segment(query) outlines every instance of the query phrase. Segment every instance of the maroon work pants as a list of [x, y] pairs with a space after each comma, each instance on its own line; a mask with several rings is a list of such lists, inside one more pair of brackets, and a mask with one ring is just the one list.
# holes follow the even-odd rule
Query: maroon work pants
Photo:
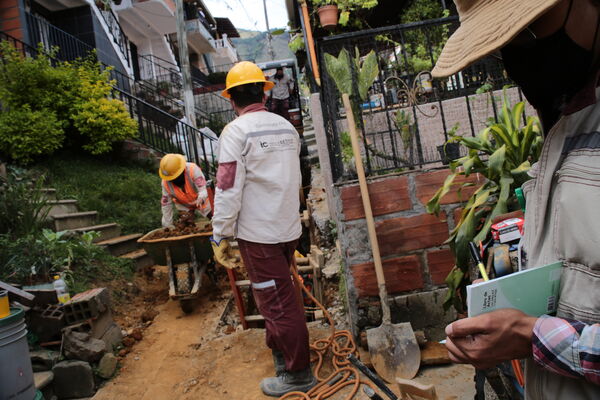
[[297, 239], [291, 242], [275, 244], [261, 244], [238, 239], [239, 246], [242, 258], [250, 279], [255, 300], [261, 315], [265, 318], [266, 338], [266, 343], [269, 348], [281, 351], [284, 355], [287, 371], [298, 371], [308, 368], [310, 364], [309, 340], [304, 311], [298, 299], [296, 285], [290, 275], [290, 267], [297, 243]]
[[277, 99], [273, 98], [271, 101], [271, 112], [275, 113], [283, 117], [287, 120], [289, 121], [290, 120], [289, 113], [289, 99]]

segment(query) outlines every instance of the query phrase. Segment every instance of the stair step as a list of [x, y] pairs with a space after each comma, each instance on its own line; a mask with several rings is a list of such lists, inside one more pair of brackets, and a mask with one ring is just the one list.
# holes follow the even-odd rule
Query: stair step
[[141, 249], [135, 251], [124, 254], [119, 257], [133, 260], [136, 266], [136, 270], [140, 270], [147, 267], [154, 265], [153, 259], [149, 256], [145, 250]]
[[67, 199], [63, 200], [53, 200], [47, 201], [46, 209], [48, 210], [48, 217], [53, 217], [57, 215], [73, 214], [78, 212], [77, 200], [73, 199]]
[[55, 215], [53, 216], [55, 228], [56, 231], [73, 230], [80, 228], [87, 227], [93, 225], [96, 221], [97, 215], [97, 211], [89, 211], [85, 212], [81, 212], [62, 214]]
[[93, 241], [96, 243], [114, 238], [120, 235], [121, 229], [119, 225], [115, 223], [107, 223], [109, 224], [104, 224], [88, 226], [83, 227], [69, 230], [78, 233], [83, 233], [91, 231], [96, 231], [101, 235]]
[[57, 200], [57, 198], [56, 189], [52, 188], [42, 188], [41, 191], [43, 195], [44, 195], [46, 199], [51, 201], [53, 200]]
[[139, 247], [137, 240], [144, 235], [140, 234], [129, 234], [131, 235], [120, 236], [98, 242], [97, 241], [97, 245], [105, 247], [113, 256], [118, 256], [136, 251]]

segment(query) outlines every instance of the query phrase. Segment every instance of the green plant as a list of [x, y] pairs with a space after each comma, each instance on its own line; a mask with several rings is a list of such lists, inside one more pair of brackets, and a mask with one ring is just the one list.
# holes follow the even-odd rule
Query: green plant
[[42, 190], [44, 180], [44, 176], [38, 176], [34, 182], [25, 172], [14, 168], [8, 168], [6, 179], [0, 178], [0, 234], [5, 235], [10, 239], [14, 239], [23, 236], [38, 232], [42, 229], [49, 210], [47, 200]]
[[378, 5], [378, 0], [311, 0], [312, 5], [316, 8], [322, 7], [326, 5], [337, 5], [340, 11], [339, 22], [340, 25], [345, 26], [352, 25], [356, 27], [363, 27], [363, 21], [359, 18], [355, 18], [351, 22], [350, 15], [362, 12], [362, 11], [372, 9]]
[[37, 157], [51, 154], [63, 146], [65, 135], [62, 127], [62, 123], [58, 121], [55, 113], [42, 110], [32, 111], [28, 104], [20, 108], [10, 109], [0, 112], [0, 152], [6, 155], [13, 160], [18, 160], [23, 164], [31, 163]]
[[35, 58], [25, 57], [8, 42], [1, 42], [0, 53], [3, 62], [0, 63], [0, 101], [5, 109], [0, 118], [0, 152], [13, 161], [24, 164], [30, 163], [37, 157], [51, 154], [65, 145], [82, 147], [93, 154], [107, 153], [112, 147], [112, 143], [135, 136], [137, 129], [137, 123], [129, 117], [124, 105], [120, 100], [110, 99], [113, 83], [109, 78], [110, 69], [103, 69], [92, 54], [88, 59], [71, 62], [59, 62], [54, 59], [58, 49], [45, 53], [42, 47], [38, 48], [38, 53]]
[[395, 112], [394, 117], [394, 123], [397, 129], [400, 134], [403, 145], [404, 155], [406, 159], [407, 154], [411, 147], [414, 134], [415, 126], [412, 121], [409, 115], [403, 110], [400, 109]]
[[305, 47], [304, 38], [302, 34], [296, 34], [288, 44], [289, 49], [293, 52], [291, 53], [296, 53], [300, 51], [305, 49]]
[[[427, 204], [427, 212], [439, 215], [441, 200], [453, 187], [459, 185], [454, 182], [457, 176], [468, 176], [479, 173], [485, 180], [467, 201], [464, 207], [459, 220], [447, 240], [454, 252], [456, 264], [446, 279], [449, 289], [444, 305], [447, 309], [453, 304], [458, 311], [463, 310], [464, 289], [468, 279], [469, 255], [468, 242], [481, 242], [488, 236], [493, 218], [519, 207], [513, 190], [529, 179], [527, 173], [531, 164], [539, 158], [542, 145], [541, 127], [537, 118], [528, 116], [524, 127], [521, 123], [525, 104], [521, 101], [511, 108], [505, 91], [499, 122], [488, 127], [475, 137], [454, 136], [448, 141], [463, 144], [468, 150], [468, 155], [450, 163], [451, 173], [439, 189]], [[459, 188], [473, 185], [467, 182]]]

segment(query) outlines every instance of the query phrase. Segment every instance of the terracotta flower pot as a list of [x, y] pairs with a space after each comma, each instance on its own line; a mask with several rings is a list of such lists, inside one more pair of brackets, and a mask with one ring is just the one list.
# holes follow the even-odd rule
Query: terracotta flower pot
[[338, 20], [338, 9], [337, 5], [325, 5], [327, 6], [320, 7], [317, 11], [320, 21], [321, 26], [326, 29], [332, 29], [337, 26]]

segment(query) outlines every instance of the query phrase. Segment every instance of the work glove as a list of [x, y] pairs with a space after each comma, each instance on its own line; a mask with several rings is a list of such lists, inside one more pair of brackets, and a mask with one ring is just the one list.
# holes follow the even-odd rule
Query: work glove
[[211, 236], [210, 240], [212, 247], [215, 261], [228, 269], [232, 269], [236, 267], [236, 258], [230, 245], [228, 239], [221, 239], [217, 241]]
[[204, 197], [198, 196], [198, 197], [195, 202], [195, 206], [198, 211], [205, 217], [212, 211], [210, 203], [208, 197]]

